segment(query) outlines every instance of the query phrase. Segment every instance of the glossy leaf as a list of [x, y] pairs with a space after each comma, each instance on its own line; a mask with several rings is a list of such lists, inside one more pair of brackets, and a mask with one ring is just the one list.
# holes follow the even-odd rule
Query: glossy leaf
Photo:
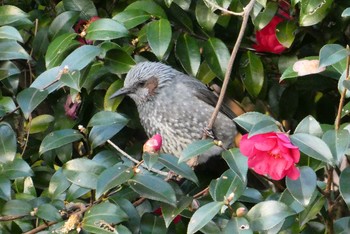
[[84, 137], [77, 131], [72, 129], [65, 129], [63, 130], [58, 130], [51, 133], [46, 136], [43, 140], [40, 146], [39, 153], [42, 154], [50, 150], [55, 149], [67, 144], [71, 143], [80, 139]]
[[12, 112], [16, 112], [16, 106], [12, 98], [10, 97], [6, 97], [2, 96], [2, 98], [0, 95], [0, 117], [2, 117], [6, 115], [8, 113]]
[[230, 197], [230, 202], [234, 202], [242, 195], [245, 188], [245, 184], [242, 180], [233, 170], [229, 169], [223, 173], [218, 179], [212, 181], [209, 186], [209, 191], [214, 201], [223, 201], [223, 202], [228, 198]]
[[50, 34], [51, 38], [55, 38], [65, 33], [71, 32], [73, 31], [72, 27], [77, 20], [79, 16], [79, 12], [73, 11], [66, 11], [60, 14], [54, 19], [49, 27], [49, 36]]
[[132, 168], [128, 167], [124, 165], [116, 165], [114, 166], [109, 168], [102, 172], [99, 176], [97, 182], [96, 193], [96, 197], [98, 198], [102, 196], [102, 195], [110, 189], [126, 182], [131, 178], [132, 178], [134, 174]]
[[109, 231], [107, 232], [104, 227], [109, 225], [110, 226], [114, 225], [112, 224], [117, 224], [127, 220], [128, 218], [127, 214], [117, 205], [112, 203], [106, 202], [105, 202], [93, 206], [84, 216], [82, 223], [82, 228], [87, 231], [93, 233], [112, 233]]
[[158, 158], [158, 161], [170, 170], [183, 177], [194, 182], [194, 183], [198, 184], [198, 179], [192, 168], [187, 165], [186, 163], [178, 163], [178, 158], [175, 157], [175, 156], [167, 154], [160, 154]]
[[234, 117], [234, 121], [248, 132], [250, 132], [257, 122], [256, 120], [258, 119], [260, 121], [276, 121], [271, 117], [258, 112], [247, 112], [235, 118]]
[[94, 16], [97, 16], [97, 11], [92, 0], [77, 0], [73, 1], [67, 0], [63, 0], [63, 5], [66, 10], [71, 11], [76, 11], [81, 12], [80, 15], [84, 17], [82, 18], [88, 19]]
[[151, 15], [148, 13], [140, 9], [129, 9], [131, 10], [126, 10], [119, 13], [112, 18], [112, 19], [117, 21], [121, 23], [128, 29], [134, 28], [135, 27], [145, 22], [151, 18]]
[[67, 67], [70, 71], [76, 70], [80, 70], [87, 66], [88, 64], [94, 60], [96, 56], [97, 56], [101, 53], [101, 49], [99, 47], [88, 45], [83, 45], [75, 50], [65, 58], [61, 65], [61, 68]]
[[108, 51], [105, 58], [105, 65], [107, 69], [111, 72], [115, 74], [124, 74], [128, 72], [135, 64], [135, 62], [131, 56], [126, 52], [124, 50], [114, 49]]
[[20, 92], [17, 96], [17, 101], [26, 119], [28, 119], [32, 111], [48, 96], [48, 91], [44, 90], [40, 90], [35, 88], [27, 88]]
[[128, 123], [128, 119], [124, 116], [118, 113], [110, 111], [101, 111], [97, 113], [90, 119], [90, 120], [88, 124], [89, 127], [94, 126], [101, 126], [115, 124], [119, 124], [123, 126], [124, 126]]
[[32, 207], [28, 201], [20, 200], [9, 200], [11, 201], [7, 201], [2, 208], [2, 215], [11, 215], [15, 216], [20, 215], [18, 216], [25, 215], [29, 215], [32, 210]]
[[170, 45], [171, 40], [172, 36], [172, 31], [170, 23], [167, 19], [162, 19], [160, 20], [151, 22], [148, 26], [147, 31], [147, 40], [151, 48], [153, 53], [156, 55], [159, 60], [163, 59]]
[[193, 199], [191, 198], [193, 197], [183, 196], [179, 199], [178, 199], [176, 207], [166, 204], [162, 204], [162, 208], [161, 208], [165, 223], [167, 228], [168, 228], [172, 221], [184, 210], [189, 207]]
[[73, 71], [75, 70], [62, 74], [62, 75], [60, 79], [61, 82], [65, 85], [79, 92], [80, 92], [81, 86], [81, 75], [79, 71]]
[[20, 34], [16, 28], [9, 26], [4, 26], [0, 27], [0, 39], [15, 40], [19, 42], [23, 42], [22, 36]]
[[91, 142], [91, 147], [94, 148], [95, 148], [100, 145], [105, 143], [105, 142], [111, 138], [121, 130], [124, 126], [123, 124], [112, 124], [110, 125], [104, 125], [94, 126], [91, 130], [89, 135], [89, 139]]
[[59, 75], [62, 70], [60, 67], [55, 67], [50, 69], [49, 69], [39, 75], [34, 81], [31, 85], [30, 87], [39, 89], [40, 90], [44, 89], [48, 91], [48, 93], [51, 93], [62, 86], [63, 86], [62, 82], [58, 81]]
[[75, 184], [71, 184], [71, 185], [67, 191], [66, 197], [66, 201], [73, 201], [78, 198], [86, 194], [91, 191], [91, 190], [87, 188], [81, 187]]
[[212, 31], [214, 26], [218, 20], [219, 18], [219, 16], [215, 14], [205, 5], [203, 1], [197, 1], [196, 3], [195, 14], [197, 21], [202, 28], [207, 31]]
[[268, 2], [266, 5], [265, 9], [257, 15], [253, 22], [257, 30], [260, 30], [266, 26], [272, 19], [275, 16], [278, 9], [278, 4], [275, 2]]
[[279, 129], [277, 125], [275, 120], [271, 120], [272, 119], [268, 120], [264, 120], [260, 121], [255, 124], [254, 124], [249, 133], [249, 136], [247, 137], [251, 137], [255, 135], [260, 134], [271, 132], [275, 132], [279, 131]]
[[13, 161], [15, 157], [17, 150], [17, 144], [16, 135], [14, 131], [11, 126], [7, 123], [5, 122], [1, 122], [0, 125], [0, 163], [4, 163]]
[[62, 167], [63, 171], [63, 173], [67, 178], [69, 181], [75, 184], [84, 188], [95, 189], [96, 189], [98, 177], [102, 172], [105, 168], [96, 162], [95, 161], [84, 158], [77, 158], [79, 159], [74, 159], [69, 161]]
[[292, 21], [284, 21], [280, 23], [279, 23], [276, 28], [276, 36], [278, 40], [284, 47], [289, 48], [290, 48], [295, 38], [296, 31], [297, 29], [297, 25]]
[[318, 160], [334, 165], [335, 161], [334, 160], [331, 152], [329, 148], [326, 143], [319, 138], [315, 136], [309, 134], [303, 133], [297, 133], [290, 136], [291, 140], [293, 144], [294, 145], [299, 147], [300, 151], [309, 156]]
[[103, 19], [99, 19], [91, 23], [87, 29], [86, 39], [91, 40], [110, 40], [128, 36], [128, 30], [120, 23], [114, 20], [105, 18]]
[[8, 179], [2, 176], [0, 176], [0, 197], [1, 199], [6, 201], [11, 200], [11, 181]]
[[243, 155], [238, 148], [233, 148], [228, 150], [227, 150], [222, 153], [222, 157], [226, 162], [230, 168], [232, 170], [240, 177], [243, 182], [247, 182], [248, 164], [247, 165], [248, 158]]
[[254, 231], [261, 231], [270, 229], [284, 220], [295, 213], [283, 203], [276, 201], [270, 200], [272, 201], [264, 201], [257, 204], [251, 208], [248, 212], [246, 216], [250, 224], [250, 228]]
[[310, 116], [306, 116], [302, 121], [300, 121], [295, 130], [294, 133], [305, 133], [313, 135], [317, 137], [322, 137], [323, 133], [322, 129], [319, 123], [313, 116], [309, 115]]
[[161, 217], [158, 217], [152, 214], [145, 213], [142, 217], [141, 219], [140, 228], [140, 233], [166, 233], [167, 231], [164, 221], [165, 220]]
[[329, 9], [333, 2], [333, 0], [314, 1], [312, 0], [301, 0], [301, 9], [299, 18], [299, 22], [301, 26], [311, 26], [316, 24], [323, 20], [326, 16], [329, 10]]
[[254, 97], [257, 97], [260, 93], [264, 84], [264, 71], [262, 62], [260, 58], [254, 53], [249, 51], [243, 55], [240, 61], [240, 75], [244, 85], [250, 95]]
[[188, 234], [191, 234], [196, 232], [206, 225], [209, 221], [211, 221], [214, 217], [221, 209], [224, 204], [223, 202], [211, 202], [199, 208], [193, 215], [190, 220], [187, 231]]
[[216, 76], [214, 72], [211, 70], [205, 60], [200, 66], [198, 71], [197, 74], [196, 78], [200, 80], [201, 82], [205, 84], [209, 84]]
[[0, 80], [2, 80], [10, 77], [16, 75], [20, 74], [21, 72], [17, 66], [16, 65], [16, 64], [10, 61], [6, 61], [2, 63], [1, 62], [0, 69]]
[[175, 49], [176, 56], [187, 73], [192, 76], [195, 77], [198, 71], [200, 64], [201, 59], [200, 56], [200, 50], [198, 45], [196, 39], [187, 34], [183, 34], [177, 39], [176, 46], [176, 51]]
[[346, 217], [345, 217], [338, 219], [334, 222], [334, 233], [340, 234], [344, 234], [348, 233], [350, 225], [350, 217], [348, 216]]
[[350, 145], [350, 136], [349, 131], [345, 130], [327, 130], [329, 131], [325, 132], [322, 138], [323, 141], [326, 142], [330, 149], [332, 153], [334, 161], [338, 164], [339, 164], [345, 155]]
[[62, 172], [62, 169], [60, 169], [55, 172], [55, 173], [51, 178], [48, 189], [48, 191], [50, 195], [52, 200], [54, 200], [57, 198], [68, 189], [71, 184], [67, 179]]
[[45, 56], [45, 60], [46, 68], [49, 69], [60, 65], [61, 63], [70, 52], [79, 46], [79, 42], [76, 40], [74, 40], [77, 35], [76, 33], [66, 33], [59, 36], [52, 41], [49, 45], [47, 49], [47, 52]]
[[15, 41], [11, 40], [1, 40], [0, 43], [0, 61], [18, 59], [23, 59], [27, 60], [30, 59], [30, 56], [22, 46]]
[[30, 126], [27, 126], [27, 129], [30, 130], [30, 134], [32, 134], [46, 131], [50, 125], [51, 125], [54, 120], [54, 117], [50, 115], [44, 114], [45, 115], [41, 115], [34, 117], [30, 123]]
[[210, 38], [204, 43], [203, 54], [205, 59], [212, 71], [221, 79], [223, 79], [225, 75], [228, 63], [230, 56], [229, 52], [226, 46], [220, 39], [216, 38]]
[[286, 185], [292, 196], [304, 206], [308, 206], [311, 201], [312, 196], [316, 188], [316, 184], [317, 180], [315, 172], [309, 167], [302, 167], [298, 170], [300, 170], [300, 177], [295, 180], [291, 180], [288, 176], [286, 179]]
[[52, 205], [47, 203], [48, 204], [43, 204], [38, 207], [36, 212], [36, 216], [44, 220], [51, 221], [58, 221], [62, 219], [59, 213], [59, 210]]
[[182, 152], [182, 153], [179, 159], [179, 162], [184, 162], [205, 152], [211, 148], [215, 145], [214, 141], [211, 139], [203, 139], [205, 140], [201, 140], [195, 141], [187, 146]]
[[350, 208], [350, 188], [348, 185], [350, 177], [350, 169], [349, 167], [345, 169], [341, 172], [340, 179], [340, 185], [339, 187], [340, 193], [344, 200], [347, 206]]
[[3, 164], [2, 165], [0, 168], [0, 176], [5, 177], [12, 180], [17, 178], [22, 177], [32, 176], [33, 174], [33, 172], [27, 162], [20, 158], [16, 158], [12, 161], [10, 161]]
[[140, 0], [142, 1], [137, 1], [132, 3], [126, 7], [124, 11], [135, 10], [142, 10], [148, 13], [153, 16], [155, 16], [159, 18], [163, 18], [166, 19], [167, 17], [167, 15], [162, 8], [155, 2], [151, 0]]
[[313, 202], [307, 206], [305, 210], [299, 215], [299, 220], [300, 226], [303, 226], [311, 220], [315, 218], [322, 208], [324, 207], [325, 203], [325, 197], [323, 196], [318, 196]]
[[348, 54], [347, 49], [342, 46], [338, 44], [326, 44], [321, 48], [319, 56], [320, 60], [320, 64], [319, 66], [323, 67], [327, 66], [332, 65], [344, 59], [348, 56]]
[[1, 5], [0, 8], [0, 25], [5, 25], [13, 23], [16, 23], [16, 21], [19, 21], [28, 17], [30, 16], [19, 8], [15, 6], [14, 5]]
[[163, 180], [157, 177], [148, 175], [137, 174], [136, 176], [129, 180], [129, 184], [133, 190], [139, 194], [143, 197], [154, 200], [163, 202], [172, 205], [172, 206], [176, 206], [176, 200], [175, 193], [172, 187], [167, 183]]
[[153, 167], [158, 161], [159, 154], [157, 153], [151, 153], [145, 152], [142, 154], [142, 158], [144, 161], [145, 166], [149, 169], [153, 168]]
[[253, 234], [253, 232], [250, 227], [249, 224], [248, 220], [243, 217], [232, 217], [228, 223], [227, 224], [223, 231], [223, 234], [230, 234], [234, 233], [245, 234]]
[[343, 17], [347, 17], [350, 16], [350, 7], [347, 8], [343, 11], [341, 16]]

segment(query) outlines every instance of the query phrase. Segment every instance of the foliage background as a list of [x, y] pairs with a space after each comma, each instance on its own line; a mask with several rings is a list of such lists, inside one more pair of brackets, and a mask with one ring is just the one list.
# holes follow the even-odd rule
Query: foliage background
[[[266, 26], [277, 12], [279, 2], [267, 0], [256, 1], [234, 64], [226, 96], [239, 102], [239, 112], [247, 112], [236, 119], [237, 123], [251, 134], [282, 130], [290, 132], [292, 142], [300, 148], [302, 155], [299, 165], [301, 176], [298, 180], [269, 181], [266, 177], [258, 176], [251, 180], [247, 176], [246, 158], [236, 149], [227, 150], [223, 155], [229, 169], [223, 172], [218, 180], [195, 173], [184, 164], [167, 155], [144, 157], [147, 165], [153, 167], [153, 171], [138, 167], [113, 146], [113, 142], [139, 161], [146, 137], [139, 123], [135, 106], [129, 99], [110, 100], [109, 96], [122, 86], [125, 74], [137, 62], [145, 60], [161, 61], [197, 78], [206, 84], [222, 84], [230, 55], [242, 23], [242, 18], [225, 11], [242, 12], [248, 1], [240, 0], [195, 1], [187, 0], [163, 0], [120, 1], [92, 0], [57, 1], [51, 0], [3, 0], [0, 9], [0, 79], [1, 83], [0, 112], [0, 233], [77, 233], [193, 233], [197, 231], [204, 233], [311, 233], [349, 233], [350, 169], [339, 164], [346, 161], [350, 143], [348, 117], [350, 106], [347, 102], [349, 85], [346, 59], [349, 54], [347, 47], [350, 37], [350, 2], [339, 0], [292, 0], [287, 11], [291, 18], [278, 26], [277, 37], [286, 49], [282, 54], [256, 52], [252, 46], [255, 42], [255, 32]], [[292, 68], [297, 60], [317, 60], [327, 70], [301, 76]], [[163, 178], [168, 169], [186, 178], [182, 185]], [[186, 157], [191, 157], [213, 143], [206, 141], [190, 147]], [[162, 206], [163, 216], [156, 215], [153, 211]], [[175, 224], [172, 220], [180, 213], [182, 218]], [[262, 181], [263, 187], [251, 183], [258, 179]]]

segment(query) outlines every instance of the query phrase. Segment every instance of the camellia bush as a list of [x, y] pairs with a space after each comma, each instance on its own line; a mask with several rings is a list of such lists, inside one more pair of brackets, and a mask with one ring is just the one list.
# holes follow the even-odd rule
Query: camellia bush
[[[0, 9], [0, 233], [8, 234], [21, 233], [298, 233], [350, 233], [350, 168], [347, 156], [350, 152], [349, 98], [350, 94], [350, 0], [117, 0], [3, 0]], [[148, 140], [140, 124], [135, 104], [128, 98], [109, 99], [110, 95], [122, 87], [126, 73], [137, 63], [145, 60], [160, 61], [198, 79], [228, 99], [227, 104], [238, 115], [234, 120], [243, 135], [236, 138], [236, 147], [224, 151], [220, 157], [223, 163], [218, 176], [197, 168], [190, 168], [185, 162], [220, 143], [220, 139], [207, 138], [190, 144], [179, 158], [161, 151], [162, 135], [156, 135]]]

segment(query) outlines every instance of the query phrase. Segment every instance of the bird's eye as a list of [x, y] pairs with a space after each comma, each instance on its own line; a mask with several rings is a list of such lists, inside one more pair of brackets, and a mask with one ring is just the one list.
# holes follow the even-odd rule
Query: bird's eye
[[142, 87], [147, 83], [145, 81], [141, 81], [138, 83], [140, 87]]

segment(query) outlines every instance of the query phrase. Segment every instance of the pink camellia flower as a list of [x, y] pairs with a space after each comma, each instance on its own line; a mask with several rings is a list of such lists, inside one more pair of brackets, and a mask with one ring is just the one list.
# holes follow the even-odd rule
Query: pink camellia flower
[[156, 153], [160, 151], [162, 144], [162, 138], [160, 134], [155, 134], [154, 136], [147, 140], [147, 141], [143, 146], [143, 152], [146, 153]]
[[252, 169], [257, 173], [263, 175], [268, 175], [275, 180], [281, 180], [286, 176], [293, 180], [299, 179], [300, 173], [297, 167], [294, 165], [299, 162], [300, 156], [299, 148], [291, 144], [290, 139], [287, 134], [283, 133], [269, 132], [270, 133], [259, 134], [249, 137], [248, 134], [243, 135], [240, 144], [240, 150], [242, 154], [248, 157], [248, 167]]
[[76, 95], [74, 100], [73, 100], [71, 95], [68, 95], [66, 101], [65, 106], [64, 104], [65, 115], [71, 119], [75, 120], [76, 119], [78, 118], [77, 114], [78, 114], [81, 103], [81, 100], [80, 95]]
[[[256, 33], [256, 44], [253, 45], [253, 48], [258, 52], [268, 52], [276, 54], [280, 54], [281, 53], [286, 49], [278, 40], [276, 36], [276, 28], [278, 24], [286, 20], [291, 18], [285, 11], [279, 10], [277, 15], [275, 15], [272, 19], [265, 27], [260, 30], [259, 29]], [[285, 3], [282, 7], [284, 8], [289, 7]]]

